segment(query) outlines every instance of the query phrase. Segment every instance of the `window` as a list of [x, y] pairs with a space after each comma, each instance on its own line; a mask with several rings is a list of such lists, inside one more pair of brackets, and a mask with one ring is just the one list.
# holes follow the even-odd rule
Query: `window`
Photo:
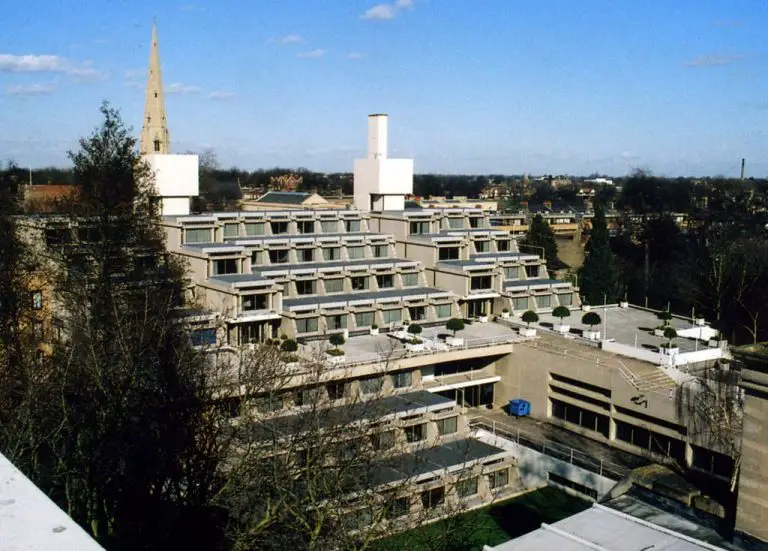
[[469, 217], [469, 222], [470, 228], [479, 228], [483, 227], [483, 219], [480, 217]]
[[263, 413], [267, 413], [281, 410], [284, 406], [284, 401], [282, 396], [262, 396], [254, 399], [254, 404], [259, 412]]
[[365, 256], [365, 246], [349, 246], [347, 249], [348, 258], [351, 260], [358, 259], [363, 259]]
[[245, 223], [244, 226], [246, 236], [251, 236], [264, 235], [265, 231], [265, 224], [260, 222], [258, 223]]
[[485, 253], [490, 251], [490, 241], [486, 240], [481, 240], [483, 241], [474, 241], [475, 251], [478, 253]]
[[321, 233], [334, 233], [338, 232], [338, 221], [333, 220], [331, 221], [321, 221]]
[[346, 384], [343, 382], [332, 382], [334, 383], [329, 383], [326, 387], [329, 399], [332, 401], [339, 400], [343, 399], [346, 393]]
[[393, 388], [397, 389], [410, 387], [412, 384], [412, 371], [404, 371], [391, 374], [391, 380]]
[[352, 290], [357, 291], [368, 290], [370, 287], [370, 281], [368, 276], [355, 276], [351, 278], [351, 286]]
[[295, 392], [294, 397], [294, 405], [299, 406], [304, 406], [311, 405], [316, 403], [320, 400], [322, 389], [315, 387], [313, 388], [308, 388], [301, 390]]
[[410, 319], [413, 321], [420, 321], [426, 319], [425, 307], [420, 306], [416, 307], [410, 307], [408, 308]]
[[271, 221], [270, 223], [271, 229], [271, 233], [274, 235], [284, 234], [288, 233], [288, 222], [284, 221]]
[[43, 323], [40, 321], [33, 321], [33, 336], [36, 341], [42, 341], [44, 337], [44, 332]]
[[402, 283], [402, 287], [413, 287], [419, 284], [418, 278], [419, 274], [417, 273], [405, 273], [401, 275]]
[[31, 297], [32, 307], [34, 310], [38, 310], [42, 309], [43, 305], [43, 295], [41, 290], [36, 290], [31, 292]]
[[551, 295], [539, 295], [535, 297], [536, 301], [537, 308], [547, 308], [551, 307]]
[[488, 289], [492, 288], [492, 276], [476, 276], [470, 278], [470, 289], [475, 290], [479, 290]]
[[420, 496], [422, 504], [425, 509], [431, 509], [435, 508], [439, 506], [444, 502], [445, 496], [445, 492], [443, 487], [439, 487], [428, 491], [422, 492]]
[[314, 221], [297, 221], [297, 233], [302, 234], [310, 234], [314, 233], [314, 229], [315, 225]]
[[185, 243], [189, 244], [204, 243], [212, 243], [212, 232], [210, 228], [203, 228], [201, 229], [187, 229], [185, 232]]
[[539, 276], [539, 265], [526, 265], [525, 267], [526, 277], [529, 278], [538, 278]]
[[346, 232], [360, 232], [361, 230], [361, 221], [359, 220], [349, 220], [345, 221], [345, 226]]
[[384, 274], [380, 275], [376, 275], [376, 279], [379, 289], [394, 288], [394, 279], [393, 275], [389, 274]]
[[314, 317], [315, 318], [304, 318], [296, 320], [297, 333], [310, 333], [318, 331], [318, 318]]
[[445, 318], [449, 318], [452, 313], [452, 309], [450, 304], [442, 304], [435, 307], [436, 311], [436, 317], [439, 319]]
[[192, 331], [190, 339], [192, 346], [197, 346], [216, 345], [216, 332], [214, 328], [205, 328], [203, 329], [197, 329]]
[[459, 247], [439, 247], [439, 253], [438, 257], [440, 261], [451, 260], [459, 260]]
[[223, 259], [213, 261], [213, 275], [220, 275], [233, 274], [238, 273], [238, 259]]
[[286, 249], [273, 249], [269, 251], [269, 255], [270, 263], [277, 264], [288, 263], [289, 251]]
[[355, 315], [355, 322], [357, 327], [368, 327], [374, 324], [374, 312], [357, 312]]
[[464, 222], [463, 218], [457, 217], [448, 218], [449, 228], [454, 229], [463, 229], [464, 227]]
[[403, 428], [405, 435], [407, 443], [414, 443], [422, 441], [426, 438], [426, 424], [420, 424], [416, 425], [408, 426]]
[[360, 385], [360, 392], [364, 395], [374, 394], [380, 392], [382, 388], [383, 384], [383, 377], [380, 376], [376, 377], [371, 377], [360, 379], [359, 383]]
[[457, 417], [448, 417], [450, 418], [440, 419], [436, 421], [437, 428], [440, 435], [444, 435], [453, 434], [457, 432]]
[[399, 518], [408, 514], [410, 506], [410, 502], [408, 497], [403, 497], [392, 500], [388, 506], [385, 515], [387, 519], [394, 519]]
[[395, 308], [397, 309], [382, 310], [382, 315], [383, 323], [387, 324], [401, 322], [402, 318], [401, 308]]
[[324, 280], [325, 292], [328, 293], [338, 293], [343, 292], [344, 288], [344, 278], [336, 278], [334, 279], [328, 279]]
[[373, 434], [371, 439], [373, 448], [377, 450], [387, 450], [391, 449], [394, 445], [394, 430], [390, 430], [379, 433]]
[[267, 298], [268, 298], [266, 294], [255, 294], [253, 295], [247, 295], [242, 297], [242, 307], [243, 311], [247, 311], [262, 310], [267, 308]]
[[327, 316], [327, 322], [328, 330], [337, 330], [346, 329], [347, 325], [347, 314], [342, 314], [340, 315], [335, 315]]
[[314, 248], [306, 248], [304, 249], [297, 249], [297, 253], [298, 259], [300, 263], [305, 262], [314, 262]]
[[565, 306], [571, 306], [573, 303], [573, 297], [572, 293], [561, 293], [556, 296], [558, 296], [559, 304]]
[[[153, 143], [154, 143], [154, 151], [156, 152], [160, 152], [161, 150], [161, 144], [160, 140], [155, 139]], [[155, 93], [155, 97], [157, 97], [157, 93]]]
[[325, 261], [335, 261], [341, 259], [341, 249], [338, 247], [323, 248], [323, 256]]
[[223, 227], [223, 233], [224, 237], [235, 237], [239, 235], [239, 224], [235, 223], [225, 223]]
[[489, 479], [489, 485], [492, 490], [506, 486], [509, 482], [509, 469], [503, 469], [498, 471], [493, 472], [488, 475]]
[[512, 267], [504, 267], [504, 275], [506, 280], [517, 280], [519, 277], [519, 267], [514, 266]]
[[262, 264], [264, 260], [263, 261], [264, 256], [262, 251], [253, 251], [251, 255], [251, 262], [252, 266], [258, 266]]
[[412, 235], [419, 235], [426, 234], [430, 233], [430, 221], [415, 221], [410, 223], [410, 229], [409, 233]]
[[296, 280], [295, 282], [297, 295], [310, 295], [315, 293], [315, 280]]
[[510, 250], [510, 242], [507, 240], [497, 240], [496, 243], [497, 247], [497, 251], [501, 252], [505, 252]]
[[389, 256], [388, 245], [374, 245], [372, 248], [374, 258], [385, 258]]
[[523, 297], [516, 297], [512, 298], [512, 304], [513, 310], [518, 311], [526, 311], [529, 307], [529, 296]]
[[467, 479], [463, 480], [459, 480], [456, 484], [456, 491], [459, 498], [464, 498], [476, 495], [478, 492], [478, 477], [474, 477]]

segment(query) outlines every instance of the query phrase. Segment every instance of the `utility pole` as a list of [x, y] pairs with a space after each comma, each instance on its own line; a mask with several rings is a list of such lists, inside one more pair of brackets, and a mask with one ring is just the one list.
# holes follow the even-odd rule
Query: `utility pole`
[[741, 164], [740, 179], [743, 180], [744, 180], [745, 174], [745, 158], [742, 158], [741, 160]]

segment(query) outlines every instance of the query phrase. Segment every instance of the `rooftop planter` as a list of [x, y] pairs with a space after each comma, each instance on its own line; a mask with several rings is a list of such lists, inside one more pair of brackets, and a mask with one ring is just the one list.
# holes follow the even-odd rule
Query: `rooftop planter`
[[583, 332], [583, 337], [590, 340], [600, 340], [600, 331], [595, 331], [593, 326], [599, 325], [602, 321], [600, 315], [595, 312], [587, 312], [582, 316], [581, 320], [582, 324], [589, 326], [589, 329]]
[[489, 321], [489, 317], [487, 313], [483, 312], [481, 312], [478, 316], [478, 322], [481, 323], [488, 323]]
[[425, 347], [423, 342], [418, 336], [422, 333], [422, 328], [418, 323], [414, 323], [409, 326], [407, 331], [412, 337], [406, 341], [406, 350], [412, 352], [423, 351]]
[[510, 313], [508, 309], [506, 308], [505, 307], [502, 311], [501, 316], [502, 319], [507, 319], [510, 317]]
[[370, 328], [370, 335], [379, 335], [379, 328], [377, 324], [373, 324]]
[[663, 334], [664, 338], [668, 339], [668, 342], [660, 345], [660, 349], [663, 354], [674, 355], [679, 353], [679, 347], [673, 344], [673, 340], [677, 337], [677, 333], [675, 329], [671, 327], [666, 327]]
[[529, 310], [522, 313], [521, 320], [527, 324], [526, 327], [519, 329], [519, 334], [524, 337], [532, 337], [536, 336], [536, 329], [530, 327], [530, 323], [535, 323], [539, 321], [539, 317], [537, 313], [531, 310]]
[[563, 323], [563, 319], [570, 316], [571, 314], [570, 310], [566, 307], [561, 305], [562, 306], [558, 306], [553, 310], [552, 315], [560, 320], [559, 323], [555, 323], [553, 329], [561, 333], [568, 333], [570, 330], [570, 325]]
[[456, 333], [465, 329], [465, 324], [463, 320], [458, 318], [451, 318], [446, 324], [446, 330], [452, 331], [453, 335], [446, 338], [446, 343], [450, 346], [461, 346], [465, 343], [463, 337], [457, 337]]
[[334, 333], [329, 338], [329, 343], [335, 347], [326, 351], [326, 357], [329, 362], [334, 364], [343, 362], [345, 358], [345, 351], [340, 347], [347, 341], [341, 333]]

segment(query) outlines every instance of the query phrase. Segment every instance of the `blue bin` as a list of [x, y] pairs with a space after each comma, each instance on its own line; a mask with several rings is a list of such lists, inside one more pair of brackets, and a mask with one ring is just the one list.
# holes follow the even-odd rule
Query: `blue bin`
[[510, 415], [513, 415], [518, 417], [527, 416], [530, 414], [530, 402], [526, 400], [518, 399], [514, 399], [509, 402], [508, 410]]

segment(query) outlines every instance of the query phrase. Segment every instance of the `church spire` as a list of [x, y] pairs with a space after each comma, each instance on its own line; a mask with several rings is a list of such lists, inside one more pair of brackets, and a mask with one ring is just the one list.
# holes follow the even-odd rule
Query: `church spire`
[[156, 20], [153, 26], [152, 39], [149, 62], [149, 71], [146, 92], [144, 117], [140, 141], [140, 153], [145, 154], [170, 154], [170, 141], [166, 117], [162, 79], [158, 48]]

